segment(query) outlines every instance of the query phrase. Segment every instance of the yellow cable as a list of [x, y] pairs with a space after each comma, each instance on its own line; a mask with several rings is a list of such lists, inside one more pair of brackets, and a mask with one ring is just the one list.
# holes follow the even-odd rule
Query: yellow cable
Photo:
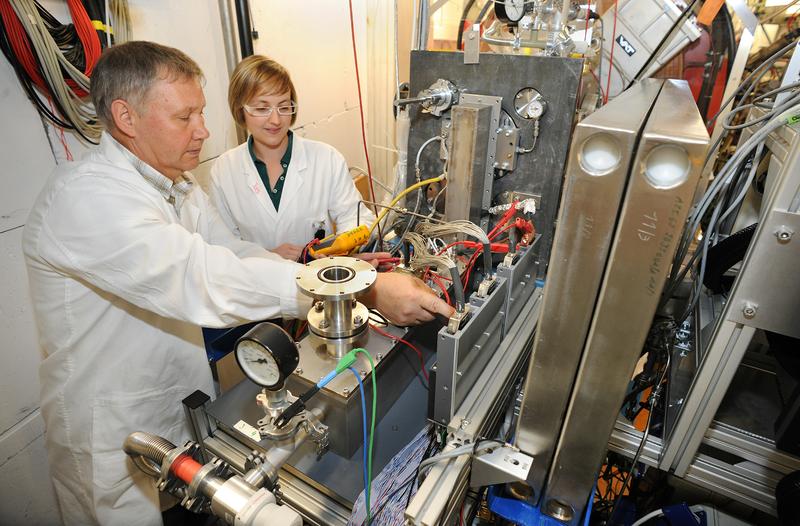
[[390, 210], [404, 197], [411, 192], [423, 186], [443, 180], [445, 178], [445, 174], [441, 174], [441, 175], [415, 183], [416, 184], [410, 186], [398, 194], [391, 202], [379, 215], [376, 221], [372, 225], [370, 229], [370, 236], [376, 227], [383, 219]]

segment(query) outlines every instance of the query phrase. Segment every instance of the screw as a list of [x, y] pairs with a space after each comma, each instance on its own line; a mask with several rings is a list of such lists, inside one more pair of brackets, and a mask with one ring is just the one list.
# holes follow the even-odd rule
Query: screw
[[383, 358], [383, 354], [382, 353], [378, 353], [376, 356], [377, 360], [379, 360], [379, 361]]
[[522, 94], [520, 93], [518, 93], [515, 98], [517, 99], [521, 98]]
[[352, 299], [351, 302], [352, 307], [356, 307], [357, 305], [357, 301], [356, 299]]
[[353, 320], [354, 324], [357, 325], [361, 325], [363, 322], [363, 320], [361, 316], [355, 316]]
[[302, 375], [303, 373], [303, 369], [301, 368], [297, 368], [296, 371], [297, 374]]
[[342, 393], [344, 396], [348, 396], [350, 392], [348, 388], [344, 388], [342, 391]]
[[470, 423], [471, 422], [467, 419], [462, 419], [460, 425], [461, 429], [466, 429]]
[[751, 319], [755, 317], [758, 307], [756, 304], [750, 302], [746, 302], [742, 310], [743, 314], [746, 319]]
[[786, 243], [790, 241], [793, 235], [793, 231], [785, 226], [781, 226], [776, 232], [775, 234], [777, 238], [780, 243]]
[[360, 373], [362, 377], [365, 377], [367, 373], [366, 374], [366, 370], [362, 370], [364, 369], [360, 370]]
[[314, 307], [317, 312], [321, 312], [324, 308], [324, 305], [322, 301], [317, 301], [316, 303], [315, 301]]
[[511, 136], [511, 131], [507, 130], [505, 133], [506, 138], [507, 137]]
[[325, 319], [324, 319], [319, 322], [319, 327], [325, 329], [323, 328], [327, 328], [329, 326], [329, 322]]

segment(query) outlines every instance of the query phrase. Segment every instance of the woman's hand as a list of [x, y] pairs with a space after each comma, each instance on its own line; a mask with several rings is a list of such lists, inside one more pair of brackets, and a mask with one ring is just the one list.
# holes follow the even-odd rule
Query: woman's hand
[[305, 246], [301, 245], [297, 245], [286, 243], [284, 243], [273, 249], [270, 251], [277, 254], [283, 258], [292, 261], [298, 261]]

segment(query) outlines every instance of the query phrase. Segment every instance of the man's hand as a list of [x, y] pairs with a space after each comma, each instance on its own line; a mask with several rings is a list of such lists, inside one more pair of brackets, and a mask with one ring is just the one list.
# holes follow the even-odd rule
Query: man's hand
[[439, 314], [449, 318], [455, 310], [441, 299], [428, 287], [420, 280], [406, 274], [392, 272], [378, 274], [375, 284], [362, 300], [368, 307], [376, 308], [394, 324], [402, 326], [418, 324], [432, 320], [435, 314]]
[[277, 254], [283, 258], [292, 261], [298, 261], [300, 257], [303, 250], [304, 246], [285, 243], [273, 249], [270, 251]]

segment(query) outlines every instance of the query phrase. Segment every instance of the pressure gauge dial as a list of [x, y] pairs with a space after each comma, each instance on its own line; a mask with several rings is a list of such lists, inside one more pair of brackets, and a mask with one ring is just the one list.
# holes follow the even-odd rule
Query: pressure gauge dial
[[546, 100], [543, 97], [535, 88], [527, 87], [519, 91], [516, 95], [514, 100], [514, 104], [516, 112], [521, 118], [532, 120], [539, 120], [545, 112], [547, 108]]
[[275, 324], [264, 322], [255, 326], [237, 341], [235, 347], [235, 354], [237, 362], [245, 375], [255, 383], [270, 390], [280, 390], [284, 385], [285, 380], [295, 369], [299, 362], [299, 353], [295, 343], [289, 334]]
[[495, 13], [498, 19], [502, 20], [503, 22], [515, 24], [519, 22], [524, 16], [526, 0], [495, 0]]

